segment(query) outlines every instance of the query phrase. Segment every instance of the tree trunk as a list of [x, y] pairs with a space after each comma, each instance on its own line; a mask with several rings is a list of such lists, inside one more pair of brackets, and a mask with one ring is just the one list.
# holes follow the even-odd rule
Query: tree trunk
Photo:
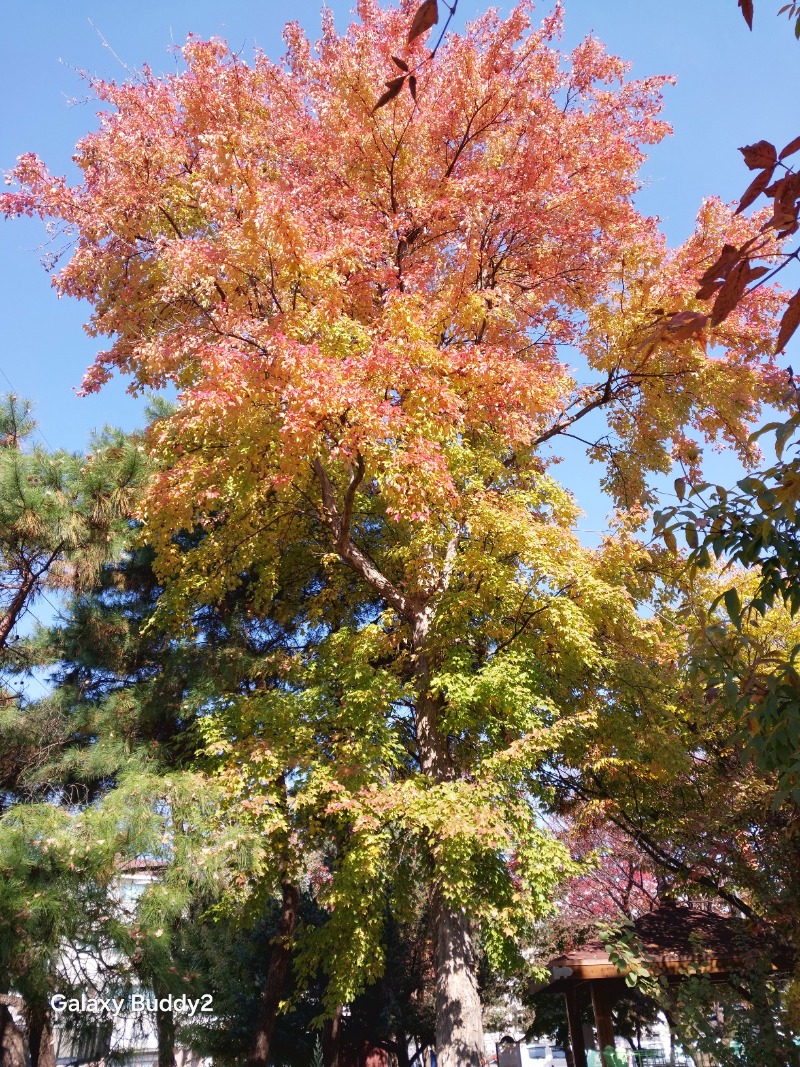
[[30, 570], [22, 581], [8, 608], [0, 620], [0, 651], [5, 647], [12, 629], [16, 623], [36, 582], [36, 575]]
[[463, 910], [455, 908], [446, 902], [439, 901], [434, 906], [434, 939], [436, 955], [436, 1035], [437, 1067], [480, 1067], [484, 1058], [484, 1044], [481, 1006], [469, 919]]
[[[480, 1067], [484, 1060], [484, 1044], [481, 1003], [478, 990], [477, 973], [469, 919], [463, 910], [442, 899], [437, 892], [433, 907], [433, 931], [436, 973], [436, 1039], [437, 1067]], [[456, 775], [447, 739], [440, 726], [444, 702], [441, 696], [432, 694], [430, 690], [431, 665], [424, 647], [431, 616], [423, 612], [412, 629], [416, 653], [415, 672], [417, 685], [416, 732], [422, 771], [435, 782], [451, 781]]]
[[[452, 780], [456, 775], [447, 738], [439, 727], [444, 700], [431, 692], [432, 665], [428, 653], [428, 637], [439, 597], [448, 588], [463, 530], [456, 530], [448, 544], [441, 572], [436, 581], [431, 583], [423, 600], [408, 595], [395, 586], [351, 540], [350, 531], [354, 496], [363, 478], [365, 467], [363, 457], [358, 456], [341, 510], [337, 505], [333, 486], [320, 460], [316, 458], [311, 464], [322, 490], [322, 516], [332, 536], [333, 548], [411, 627], [413, 674], [416, 692], [415, 725], [418, 754], [423, 773], [436, 783]], [[436, 999], [437, 1017], [436, 1032], [438, 1067], [478, 1067], [484, 1058], [482, 1016], [469, 923], [466, 914], [444, 902], [434, 908], [434, 937], [436, 948]]]
[[342, 1014], [340, 1008], [334, 1017], [326, 1020], [323, 1028], [322, 1041], [323, 1056], [325, 1067], [339, 1067], [341, 1040], [341, 1022]]
[[250, 1067], [267, 1067], [280, 1001], [284, 988], [291, 958], [291, 949], [300, 900], [299, 887], [287, 881], [282, 885], [282, 906], [277, 936], [272, 940], [269, 965], [265, 986], [259, 1003], [255, 1039], [249, 1061]]
[[49, 1013], [45, 1006], [37, 1005], [29, 1010], [27, 1014], [28, 1030], [28, 1040], [31, 1063], [31, 1067], [56, 1067], [56, 1059]]
[[158, 1044], [158, 1058], [157, 1063], [158, 1067], [176, 1067], [175, 1046], [176, 1033], [174, 1016], [172, 1010], [162, 1010], [160, 1006], [161, 1000], [166, 998], [168, 994], [156, 986], [156, 1024]]
[[8, 1006], [0, 1003], [0, 1067], [26, 1067], [26, 1061], [24, 1043], [22, 1035], [14, 1021]]

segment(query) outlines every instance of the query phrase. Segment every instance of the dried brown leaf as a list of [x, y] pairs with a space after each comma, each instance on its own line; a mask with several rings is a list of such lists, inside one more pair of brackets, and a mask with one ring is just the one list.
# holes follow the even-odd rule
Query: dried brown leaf
[[407, 73], [409, 72], [409, 68], [407, 63], [404, 60], [397, 56], [393, 55], [391, 58], [394, 63], [402, 72]]
[[785, 311], [781, 322], [781, 326], [775, 348], [776, 353], [784, 349], [786, 345], [800, 324], [800, 290], [798, 290], [790, 300]]
[[744, 193], [736, 210], [736, 214], [740, 213], [753, 203], [765, 190], [771, 181], [774, 170], [774, 167], [769, 167], [759, 173]]
[[709, 315], [689, 311], [676, 313], [668, 317], [666, 336], [673, 340], [684, 340], [699, 335], [709, 322]]
[[773, 227], [782, 233], [795, 232], [798, 221], [798, 205], [797, 201], [800, 196], [800, 173], [791, 172], [772, 184], [765, 192], [774, 198], [773, 215], [762, 227], [762, 232]]
[[379, 98], [374, 107], [372, 112], [373, 114], [392, 100], [399, 94], [406, 79], [405, 74], [396, 78], [389, 80], [385, 83], [388, 88]]
[[407, 40], [409, 44], [436, 24], [439, 20], [438, 5], [438, 0], [425, 0], [416, 12], [409, 31]]
[[417, 80], [415, 76], [411, 75], [408, 80], [409, 89], [413, 100], [416, 102], [417, 98]]
[[710, 300], [723, 284], [723, 280], [715, 280], [717, 281], [703, 283], [696, 293], [695, 298], [699, 300]]
[[770, 197], [781, 197], [786, 187], [788, 181], [792, 178], [792, 174], [779, 178], [764, 190], [764, 194]]
[[743, 154], [745, 162], [749, 169], [755, 170], [774, 166], [777, 160], [777, 152], [775, 146], [771, 143], [765, 140], [761, 140], [753, 144], [743, 147], [738, 150]]
[[642, 341], [637, 347], [636, 352], [648, 351], [661, 342], [671, 343], [701, 336], [709, 321], [709, 316], [701, 313], [685, 311], [664, 315], [659, 309], [655, 320], [646, 331]]
[[800, 135], [788, 143], [781, 151], [778, 158], [782, 160], [800, 150]]
[[798, 208], [792, 200], [787, 201], [776, 198], [774, 205], [773, 216], [765, 225], [762, 229], [773, 228], [782, 233], [793, 230], [798, 222]]
[[729, 273], [715, 300], [710, 320], [711, 326], [717, 326], [733, 311], [743, 294], [749, 278], [750, 270], [750, 263], [745, 259], [739, 262]]
[[704, 273], [700, 279], [701, 284], [710, 283], [718, 279], [724, 279], [732, 268], [741, 257], [742, 252], [734, 246], [725, 243], [718, 258]]
[[790, 172], [785, 178], [781, 194], [781, 198], [785, 200], [800, 198], [800, 173]]
[[754, 11], [753, 4], [753, 0], [738, 0], [738, 5], [742, 11], [743, 16], [750, 30], [752, 30], [753, 24], [753, 17]]

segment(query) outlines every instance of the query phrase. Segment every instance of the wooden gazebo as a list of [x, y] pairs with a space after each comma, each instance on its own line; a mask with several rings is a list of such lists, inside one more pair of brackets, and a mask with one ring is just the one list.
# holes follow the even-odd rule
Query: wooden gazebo
[[[667, 904], [639, 917], [633, 924], [637, 940], [642, 945], [644, 961], [652, 974], [667, 976], [670, 981], [679, 981], [692, 971], [723, 982], [757, 952], [764, 952], [764, 939], [755, 937], [743, 920], [672, 904]], [[615, 1003], [627, 991], [624, 978], [627, 971], [618, 969], [601, 941], [593, 940], [552, 960], [548, 965], [552, 978], [547, 986], [562, 991], [565, 997], [574, 1067], [587, 1067], [587, 1037], [582, 1020], [584, 1009], [591, 1004], [599, 1050], [615, 1044], [612, 1013]]]

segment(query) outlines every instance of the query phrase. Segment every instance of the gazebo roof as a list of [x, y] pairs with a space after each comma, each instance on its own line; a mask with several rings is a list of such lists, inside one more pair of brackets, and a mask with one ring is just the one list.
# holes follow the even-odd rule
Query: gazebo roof
[[[773, 969], [783, 969], [787, 963], [786, 952], [776, 951], [774, 939], [765, 929], [755, 929], [744, 920], [671, 904], [664, 904], [651, 912], [641, 916], [632, 924], [646, 964], [651, 972], [666, 976], [672, 982], [679, 982], [689, 973], [700, 973], [711, 976], [711, 980], [723, 982], [751, 959], [763, 956], [765, 948], [770, 950]], [[552, 977], [548, 987], [562, 990], [565, 996], [572, 1051], [576, 1067], [587, 1067], [587, 1052], [582, 1013], [588, 999], [591, 1003], [595, 1023], [597, 1048], [602, 1049], [615, 1046], [613, 1007], [625, 985], [621, 979], [627, 972], [613, 963], [603, 943], [595, 939], [550, 961], [548, 967]]]
[[[707, 974], [721, 974], [744, 962], [763, 946], [765, 939], [754, 934], [743, 920], [677, 905], [667, 904], [639, 917], [633, 924], [637, 939], [642, 945], [648, 963], [661, 974], [683, 974], [690, 965]], [[617, 978], [626, 973], [613, 963], [603, 943], [598, 939], [594, 939], [550, 961], [548, 965], [554, 983], [591, 979]]]

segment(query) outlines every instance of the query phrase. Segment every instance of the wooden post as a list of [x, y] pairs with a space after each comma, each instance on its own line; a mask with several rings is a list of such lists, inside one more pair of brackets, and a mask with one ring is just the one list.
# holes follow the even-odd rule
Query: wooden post
[[578, 1004], [577, 989], [574, 984], [568, 984], [565, 989], [565, 998], [574, 1067], [588, 1067], [587, 1062], [585, 1042], [580, 1010]]
[[603, 1050], [608, 1046], [615, 1047], [610, 1001], [607, 985], [602, 979], [590, 981], [591, 995], [599, 1048], [602, 1056]]

